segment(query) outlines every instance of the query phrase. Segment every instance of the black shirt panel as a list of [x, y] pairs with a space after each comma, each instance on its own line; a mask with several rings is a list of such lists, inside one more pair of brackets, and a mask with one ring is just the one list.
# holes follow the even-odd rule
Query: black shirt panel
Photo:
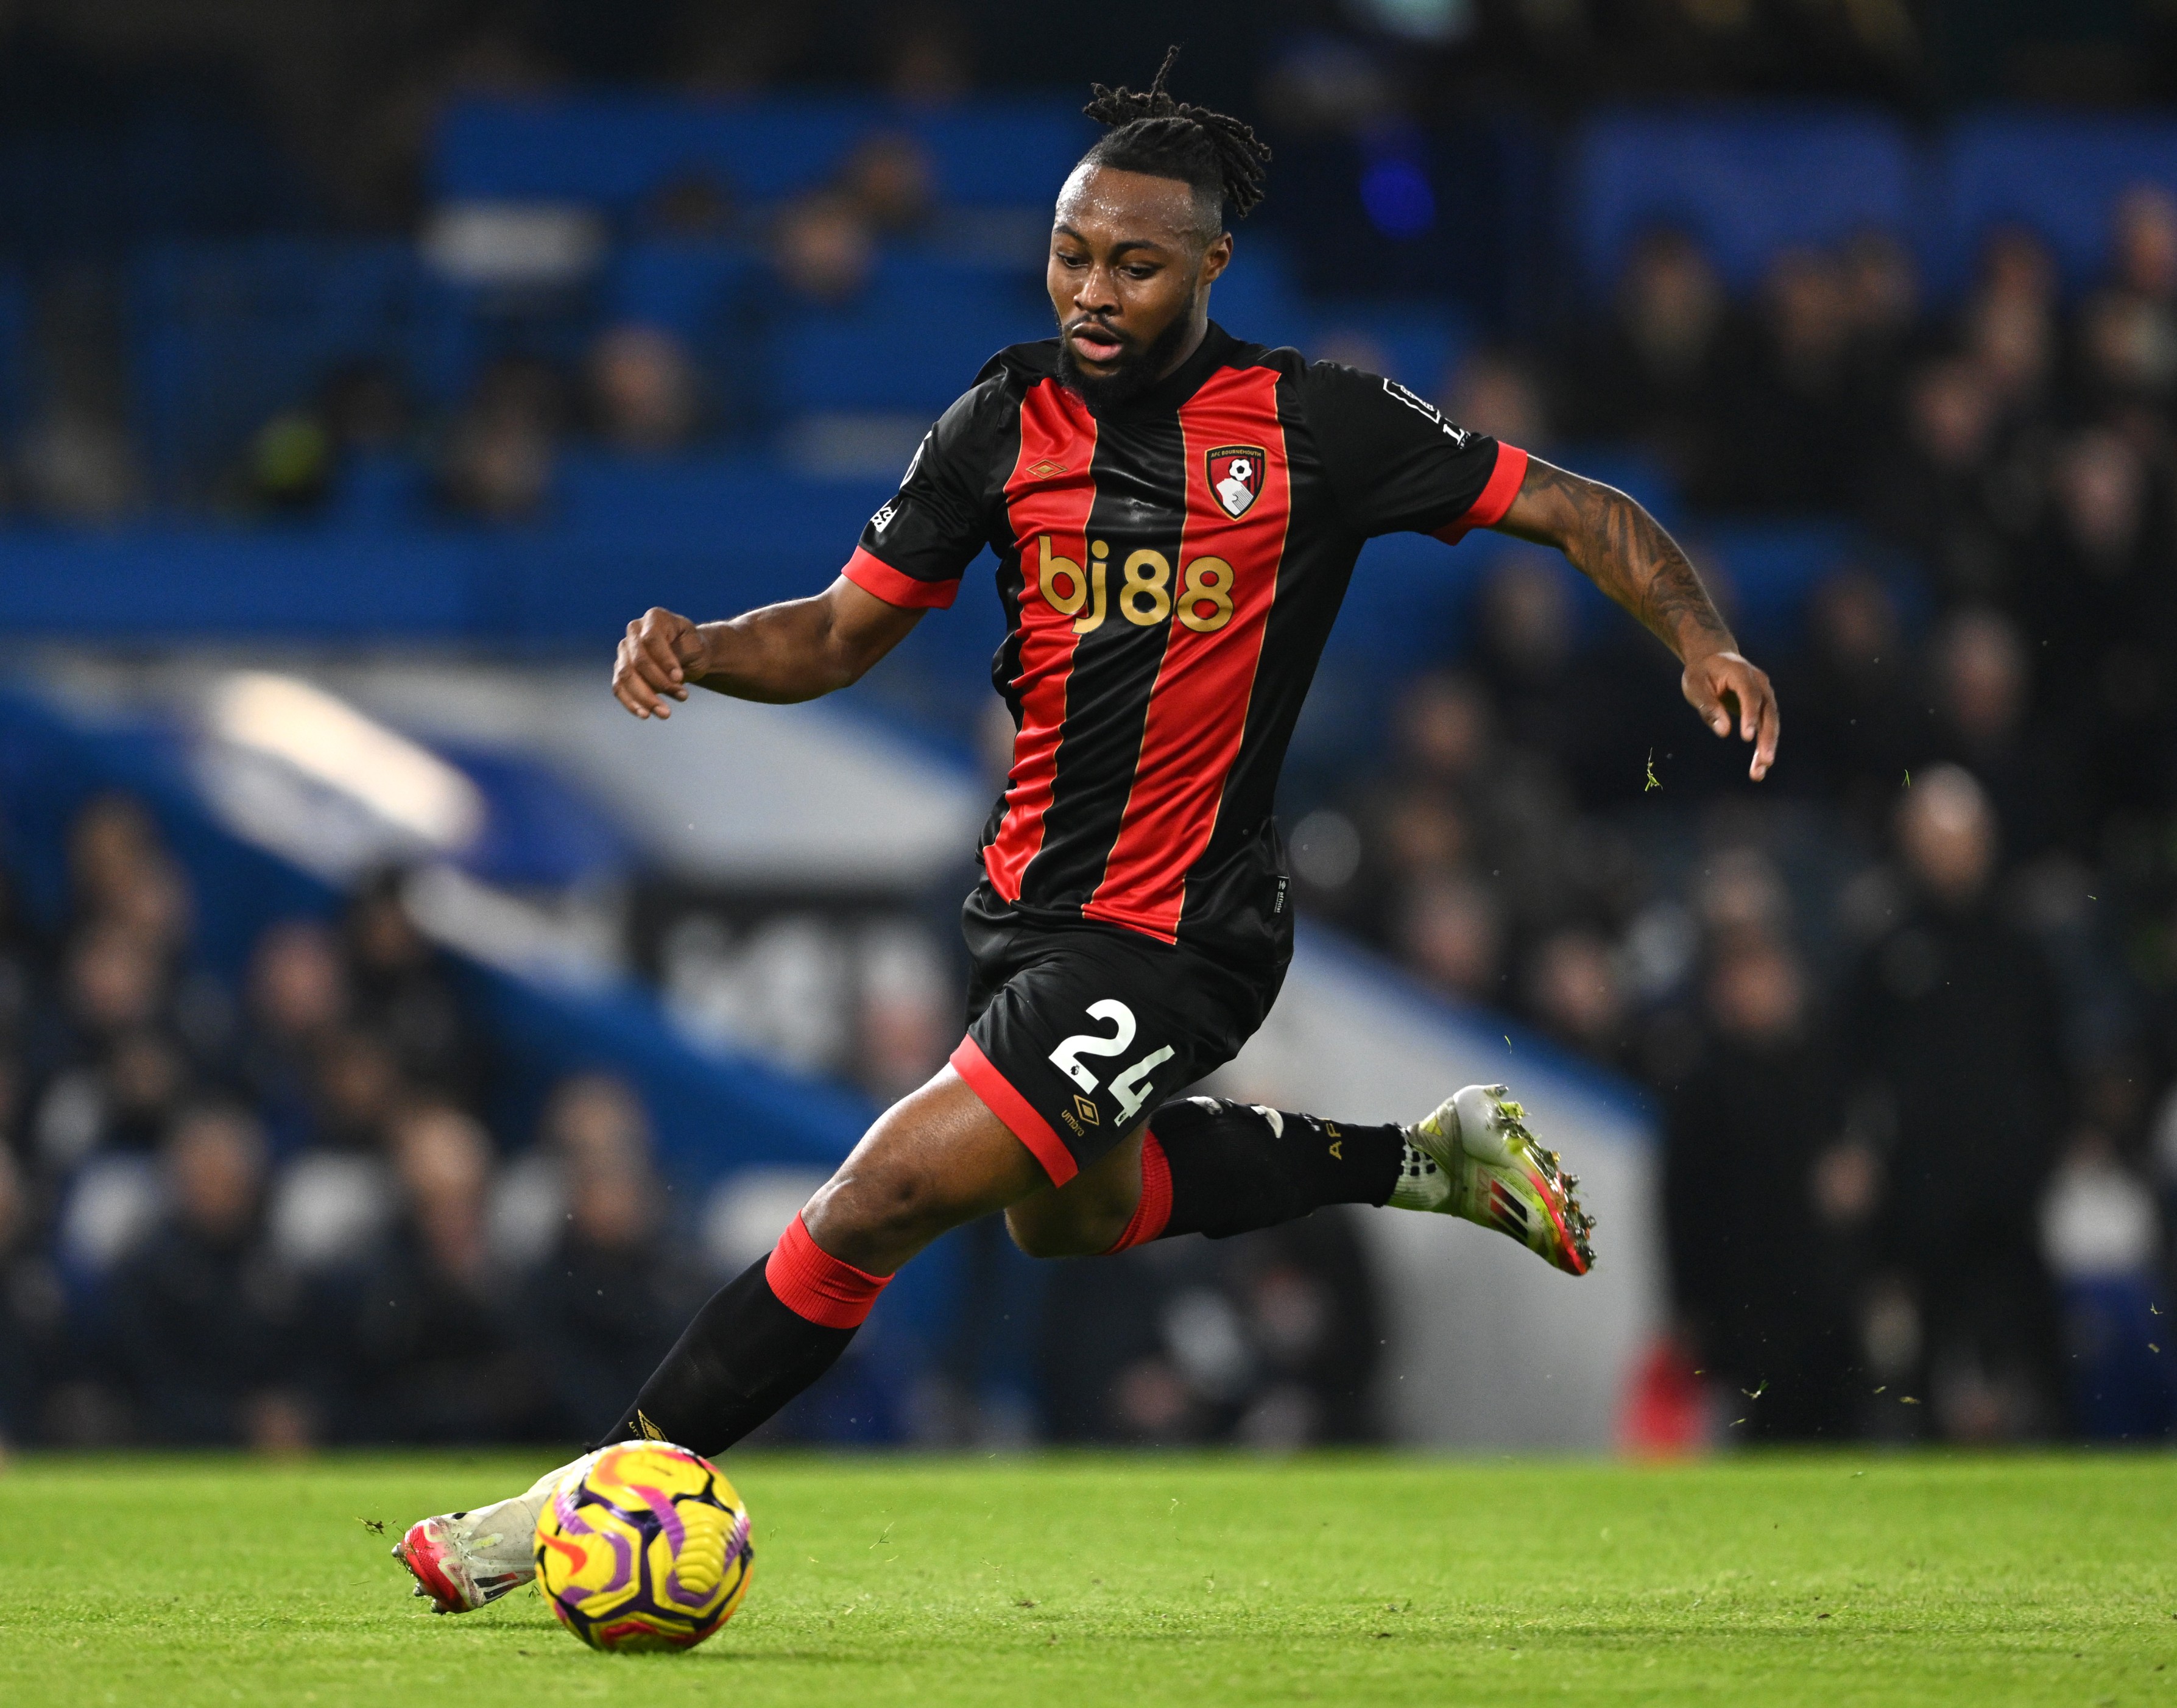
[[1308, 426], [1318, 444], [1335, 503], [1351, 527], [1364, 538], [1404, 531], [1432, 533], [1456, 523], [1481, 494], [1497, 464], [1498, 441], [1450, 422], [1438, 408], [1394, 380], [1328, 361], [1310, 364], [1297, 381]]
[[[1002, 535], [1003, 489], [1018, 453], [1019, 385], [1012, 372], [994, 362], [974, 387], [954, 402], [925, 434], [908, 467], [898, 493], [871, 517], [860, 537], [859, 551], [916, 584], [894, 603], [947, 604], [968, 562]], [[889, 598], [884, 585], [869, 590]]]

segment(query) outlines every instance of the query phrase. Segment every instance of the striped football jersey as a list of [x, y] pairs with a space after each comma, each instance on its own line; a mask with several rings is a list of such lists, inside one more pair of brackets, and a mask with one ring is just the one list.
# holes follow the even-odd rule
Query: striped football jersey
[[1457, 425], [1395, 381], [1233, 339], [1213, 324], [1196, 354], [1141, 397], [1096, 414], [1058, 379], [1056, 340], [1005, 349], [925, 436], [898, 494], [873, 516], [843, 573], [871, 594], [901, 607], [949, 607], [971, 560], [989, 547], [1008, 629], [992, 673], [1018, 727], [1009, 777], [982, 837], [981, 859], [990, 888], [1023, 922], [1104, 925], [1241, 959], [1283, 958], [1291, 930], [1272, 801], [1287, 744], [1363, 543], [1372, 536], [1410, 529], [1451, 540], [1504, 516], [1525, 474], [1525, 453]]

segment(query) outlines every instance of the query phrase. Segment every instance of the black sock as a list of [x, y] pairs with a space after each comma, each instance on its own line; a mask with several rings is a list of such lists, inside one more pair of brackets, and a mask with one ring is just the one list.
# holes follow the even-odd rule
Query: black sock
[[824, 1327], [783, 1304], [766, 1276], [769, 1258], [760, 1259], [706, 1302], [619, 1422], [593, 1448], [645, 1438], [668, 1440], [708, 1457], [722, 1452], [763, 1423], [830, 1368], [854, 1336], [855, 1328]]
[[[1197, 1232], [1219, 1238], [1284, 1223], [1332, 1203], [1381, 1204], [1388, 1200], [1399, 1176], [1406, 1141], [1399, 1126], [1356, 1126], [1296, 1113], [1265, 1110], [1228, 1100], [1195, 1097], [1165, 1104], [1151, 1116], [1150, 1132], [1169, 1171], [1169, 1212], [1159, 1231], [1141, 1227], [1139, 1239]], [[1145, 1200], [1149, 1196], [1145, 1159]]]

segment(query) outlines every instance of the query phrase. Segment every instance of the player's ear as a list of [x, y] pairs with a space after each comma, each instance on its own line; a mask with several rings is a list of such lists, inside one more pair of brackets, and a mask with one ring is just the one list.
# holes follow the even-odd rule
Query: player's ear
[[1222, 232], [1205, 247], [1199, 282], [1204, 286], [1210, 284], [1225, 271], [1230, 263], [1233, 250], [1232, 237], [1229, 232]]

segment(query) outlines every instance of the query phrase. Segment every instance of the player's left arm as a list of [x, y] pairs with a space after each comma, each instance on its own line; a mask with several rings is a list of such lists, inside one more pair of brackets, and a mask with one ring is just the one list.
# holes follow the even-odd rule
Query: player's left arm
[[1736, 641], [1683, 551], [1640, 505], [1624, 493], [1530, 457], [1521, 487], [1495, 528], [1560, 550], [1581, 571], [1667, 645], [1683, 664], [1682, 692], [1716, 735], [1727, 738], [1735, 720], [1741, 739], [1755, 744], [1749, 775], [1764, 778], [1773, 763], [1781, 728], [1777, 702], [1768, 676], [1739, 652]]

